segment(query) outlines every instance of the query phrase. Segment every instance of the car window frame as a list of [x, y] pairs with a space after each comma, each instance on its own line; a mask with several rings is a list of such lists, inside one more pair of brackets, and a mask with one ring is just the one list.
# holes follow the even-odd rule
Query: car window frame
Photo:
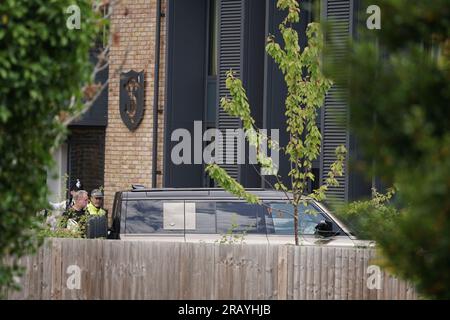
[[[346, 236], [346, 234], [339, 224], [326, 212], [313, 200], [306, 200], [308, 204], [312, 206], [316, 210], [326, 219], [332, 222], [333, 225], [333, 229], [336, 228], [336, 232], [340, 232], [336, 236]], [[268, 218], [267, 220], [265, 211], [264, 214], [266, 225], [267, 236], [286, 236], [290, 237], [294, 236], [294, 233], [290, 234], [280, 234], [275, 232], [275, 225], [273, 221], [273, 217]], [[274, 202], [288, 204], [290, 203], [285, 200], [277, 199], [262, 199], [262, 203], [269, 203]], [[300, 232], [299, 235], [306, 236], [317, 236], [317, 234], [304, 234]], [[269, 230], [273, 230], [273, 232], [269, 234]]]
[[[252, 233], [246, 233], [246, 235], [267, 235], [267, 229], [265, 221], [265, 217], [261, 209], [260, 208], [257, 212], [256, 217], [256, 232]], [[215, 199], [217, 200], [213, 200], [216, 204], [216, 234], [223, 234], [218, 231], [217, 218], [217, 202], [236, 203], [242, 203], [248, 205], [254, 205], [258, 206], [258, 204], [252, 204], [242, 200], [236, 199], [228, 200], [230, 199]], [[260, 232], [261, 228], [263, 230]]]

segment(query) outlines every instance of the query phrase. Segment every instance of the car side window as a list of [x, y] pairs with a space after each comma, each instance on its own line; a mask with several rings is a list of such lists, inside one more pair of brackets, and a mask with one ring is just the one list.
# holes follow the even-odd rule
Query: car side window
[[234, 233], [242, 233], [244, 232], [248, 234], [265, 233], [264, 224], [260, 212], [261, 208], [260, 206], [241, 202], [216, 202], [217, 228], [217, 233], [226, 233], [230, 231]]
[[[265, 213], [266, 221], [268, 225], [268, 234], [289, 235], [294, 235], [294, 209], [291, 204], [283, 202], [267, 202], [263, 205]], [[305, 235], [311, 235], [315, 234], [315, 228], [321, 220], [329, 220], [316, 207], [310, 204], [305, 206], [301, 203], [298, 207], [299, 219], [299, 233]]]
[[125, 233], [151, 234], [154, 233], [184, 234], [184, 203], [179, 201], [147, 200], [131, 200], [127, 202], [126, 220], [125, 227]]
[[216, 233], [216, 216], [215, 212], [216, 208], [215, 202], [205, 201], [196, 201], [186, 200], [187, 208], [190, 207], [194, 212], [186, 212], [186, 219], [190, 219], [189, 215], [192, 214], [195, 216], [191, 218], [195, 220], [195, 228], [186, 228], [186, 234], [200, 234], [198, 233], [206, 234], [212, 234]]

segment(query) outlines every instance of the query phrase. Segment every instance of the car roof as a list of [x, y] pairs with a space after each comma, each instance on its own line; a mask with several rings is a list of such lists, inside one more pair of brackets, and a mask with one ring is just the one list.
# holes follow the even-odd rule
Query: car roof
[[[153, 189], [138, 188], [122, 192], [123, 197], [127, 199], [158, 198], [183, 198], [190, 199], [195, 198], [200, 199], [202, 198], [209, 199], [213, 198], [218, 199], [231, 199], [238, 200], [238, 197], [221, 188], [155, 188]], [[286, 192], [271, 189], [255, 188], [247, 188], [246, 191], [263, 199], [273, 199], [286, 200]], [[290, 198], [293, 194], [287, 193]], [[309, 199], [306, 196], [305, 199]]]

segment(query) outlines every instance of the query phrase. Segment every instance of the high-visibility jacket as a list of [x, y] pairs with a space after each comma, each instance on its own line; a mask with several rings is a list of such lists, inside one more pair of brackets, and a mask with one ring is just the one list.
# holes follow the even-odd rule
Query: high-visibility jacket
[[101, 216], [106, 215], [106, 210], [102, 208], [97, 208], [91, 203], [89, 203], [86, 209], [89, 215]]

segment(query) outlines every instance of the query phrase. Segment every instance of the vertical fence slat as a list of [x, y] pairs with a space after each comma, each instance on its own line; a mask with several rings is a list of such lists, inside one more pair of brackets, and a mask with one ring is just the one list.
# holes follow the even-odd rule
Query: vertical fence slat
[[219, 266], [220, 258], [220, 250], [219, 252], [220, 245], [218, 244], [214, 244], [214, 278], [213, 299], [217, 299], [215, 300], [221, 299], [219, 298], [219, 294], [220, 286], [219, 288], [220, 280], [220, 269], [219, 271], [220, 265]]
[[385, 279], [388, 280], [387, 277], [387, 273], [383, 272], [383, 269], [381, 268], [379, 264], [380, 264], [377, 252], [372, 249], [368, 251], [370, 256], [369, 262], [369, 265], [375, 265], [380, 268], [378, 270], [382, 271], [381, 272], [381, 289], [375, 289], [369, 290], [369, 293], [367, 299], [372, 300], [377, 300], [382, 299], [383, 291], [384, 290], [385, 290], [389, 287], [384, 284]]
[[155, 283], [156, 269], [155, 265], [156, 261], [154, 259], [154, 255], [155, 245], [149, 245], [145, 243], [144, 249], [144, 253], [145, 275], [145, 281], [144, 285], [145, 299], [157, 299], [157, 297], [154, 293]]
[[362, 298], [362, 292], [364, 284], [364, 264], [363, 249], [359, 248], [357, 248], [355, 254], [355, 292], [354, 299], [361, 300]]
[[294, 296], [294, 257], [295, 253], [294, 251], [295, 247], [293, 246], [288, 246], [287, 249], [287, 261], [286, 259], [287, 265], [287, 298], [288, 300], [292, 300]]
[[232, 255], [232, 261], [230, 267], [232, 271], [232, 289], [230, 299], [234, 299], [238, 300], [242, 299], [242, 290], [245, 285], [245, 276], [242, 271], [245, 269], [242, 267], [243, 263], [243, 249], [242, 245], [231, 245]]
[[403, 281], [399, 280], [398, 287], [398, 294], [397, 298], [400, 300], [405, 300], [406, 298], [406, 281]]
[[278, 254], [278, 268], [277, 266], [278, 272], [278, 299], [281, 300], [285, 300], [287, 297], [287, 247], [288, 246], [284, 245], [279, 247]]
[[29, 268], [27, 272], [30, 276], [27, 287], [28, 291], [26, 296], [22, 296], [21, 299], [31, 299], [35, 300], [40, 299], [40, 273], [39, 275], [40, 270], [39, 265], [43, 249], [39, 248], [36, 254], [32, 256], [29, 256]]
[[340, 300], [341, 298], [341, 292], [342, 272], [342, 248], [336, 248], [335, 263], [335, 278], [334, 295], [334, 299], [336, 300]]
[[307, 247], [302, 245], [299, 249], [300, 253], [300, 290], [299, 288], [300, 293], [300, 297], [301, 301], [306, 299], [307, 282]]
[[61, 241], [52, 241], [52, 255], [51, 259], [53, 271], [51, 275], [51, 300], [60, 300], [62, 292], [61, 293], [62, 287], [61, 289], [62, 283], [62, 272], [61, 249]]
[[341, 285], [341, 295], [340, 299], [343, 300], [347, 300], [348, 298], [348, 287], [349, 281], [348, 277], [349, 263], [349, 252], [348, 248], [343, 248], [342, 251], [342, 261], [341, 278], [342, 276]]
[[336, 272], [335, 265], [336, 253], [336, 249], [333, 247], [329, 247], [325, 250], [327, 251], [328, 261], [327, 282], [328, 283], [327, 290], [327, 299], [329, 300], [333, 300], [334, 298], [335, 282], [335, 276]]
[[321, 260], [321, 247], [312, 247], [313, 251], [313, 258], [314, 262], [313, 271], [313, 299], [315, 300], [319, 300], [320, 298], [320, 292], [321, 286], [320, 288]]
[[293, 270], [294, 274], [293, 279], [294, 284], [293, 285], [293, 299], [295, 300], [300, 299], [300, 286], [301, 286], [300, 282], [301, 274], [301, 262], [300, 251], [301, 247], [296, 246], [295, 248], [294, 246], [294, 260], [293, 262], [294, 266]]
[[348, 250], [349, 261], [348, 264], [348, 284], [347, 291], [348, 291], [347, 295], [347, 299], [350, 300], [354, 300], [356, 292], [355, 283], [357, 275], [356, 270], [356, 250], [352, 248]]
[[256, 284], [257, 282], [257, 294], [256, 299], [266, 299], [265, 293], [265, 289], [266, 285], [265, 279], [266, 259], [265, 260], [266, 250], [266, 246], [264, 245], [258, 245], [257, 247], [258, 249], [256, 253], [257, 261], [258, 261], [255, 272], [257, 273]]
[[266, 261], [265, 275], [266, 291], [265, 289], [266, 294], [265, 298], [271, 300], [277, 299], [277, 287], [276, 285], [278, 281], [277, 278], [277, 273], [278, 271], [274, 262], [277, 261], [274, 259], [278, 256], [277, 249], [278, 247], [274, 245], [268, 245], [266, 251], [266, 257], [265, 261]]
[[113, 268], [112, 264], [112, 260], [111, 256], [112, 252], [113, 241], [108, 241], [104, 243], [103, 252], [103, 259], [104, 263], [102, 267], [103, 273], [102, 299], [109, 300], [111, 299], [111, 293], [112, 273], [113, 273], [112, 268]]
[[327, 251], [328, 253], [328, 248], [324, 247], [325, 248], [321, 248], [321, 256], [320, 277], [320, 299], [322, 300], [326, 300], [329, 298], [327, 297], [328, 291], [328, 266], [329, 268], [328, 261], [328, 256]]
[[307, 246], [306, 255], [306, 299], [309, 300], [314, 299], [314, 247], [312, 246]]
[[32, 265], [31, 256], [26, 256], [19, 259], [19, 266], [23, 267], [25, 268], [24, 273], [20, 278], [18, 285], [22, 288], [18, 291], [14, 290], [13, 292], [8, 292], [8, 298], [16, 300], [29, 299], [31, 294], [30, 288], [30, 284], [32, 283], [33, 276], [32, 271], [33, 273]]
[[371, 254], [370, 250], [363, 250], [362, 257], [363, 255], [363, 273], [364, 275], [363, 280], [364, 286], [363, 284], [362, 299], [364, 300], [368, 299], [370, 291], [367, 285], [367, 281], [369, 276], [367, 272], [368, 268], [370, 264], [369, 261], [371, 258]]
[[43, 268], [42, 291], [42, 299], [47, 300], [51, 299], [51, 276], [53, 269], [52, 271], [51, 256], [51, 242], [56, 240], [46, 240], [43, 246], [44, 246], [43, 251]]
[[102, 267], [104, 263], [104, 251], [105, 253], [104, 246], [109, 242], [107, 241], [98, 240], [95, 247], [96, 251], [94, 253], [97, 260], [96, 273], [99, 279], [97, 279], [95, 289], [96, 299], [98, 299], [102, 300], [103, 298], [103, 293], [102, 288], [104, 285], [104, 273], [102, 272], [103, 268]]

